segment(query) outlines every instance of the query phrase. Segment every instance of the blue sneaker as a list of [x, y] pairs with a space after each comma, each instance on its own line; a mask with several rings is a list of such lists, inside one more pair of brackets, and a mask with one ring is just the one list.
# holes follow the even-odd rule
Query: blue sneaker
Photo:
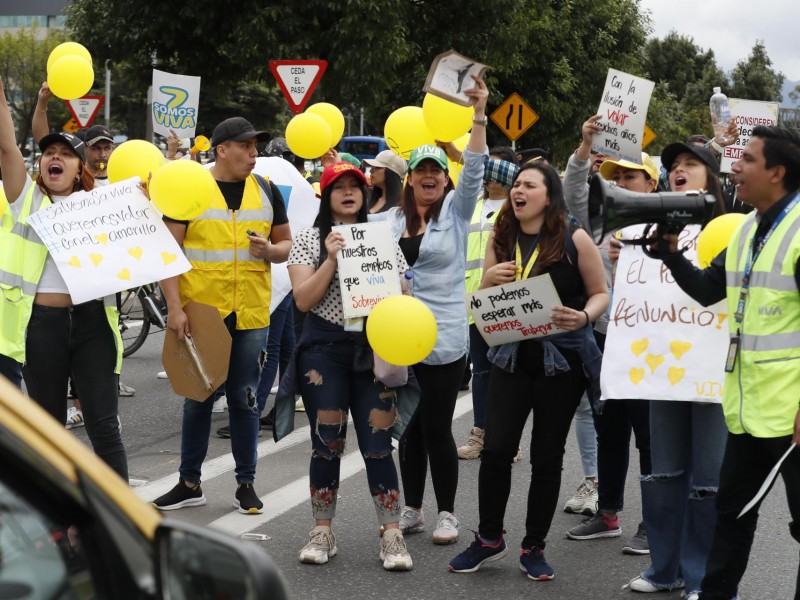
[[459, 573], [471, 573], [476, 571], [485, 563], [499, 560], [505, 556], [508, 550], [505, 542], [502, 536], [496, 544], [491, 546], [484, 543], [476, 532], [474, 541], [470, 546], [451, 561], [448, 566], [448, 571]]
[[542, 548], [535, 545], [528, 549], [523, 549], [520, 554], [520, 569], [527, 574], [528, 578], [537, 581], [545, 581], [554, 579], [554, 571], [546, 561]]

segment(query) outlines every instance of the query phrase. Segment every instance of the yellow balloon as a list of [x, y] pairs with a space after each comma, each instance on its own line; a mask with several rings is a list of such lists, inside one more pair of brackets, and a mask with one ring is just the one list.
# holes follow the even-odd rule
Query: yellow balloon
[[316, 103], [308, 107], [305, 112], [315, 114], [321, 116], [326, 122], [330, 128], [332, 134], [330, 147], [335, 147], [341, 139], [344, 132], [345, 124], [345, 120], [341, 110], [332, 104], [323, 102]]
[[107, 169], [109, 181], [115, 183], [133, 177], [139, 177], [142, 181], [147, 182], [150, 175], [155, 172], [166, 163], [166, 159], [158, 147], [144, 140], [128, 140], [115, 149], [109, 158]]
[[428, 93], [424, 98], [422, 107], [424, 119], [428, 128], [437, 140], [444, 142], [450, 142], [461, 136], [471, 128], [474, 111], [471, 106], [462, 106], [448, 101], [432, 94]]
[[64, 42], [53, 49], [48, 57], [47, 68], [48, 74], [55, 61], [62, 57], [69, 55], [75, 55], [79, 56], [85, 60], [91, 65], [92, 63], [92, 58], [88, 50], [81, 44], [74, 42]]
[[285, 137], [287, 144], [294, 154], [306, 159], [316, 159], [326, 153], [332, 146], [332, 134], [331, 129], [325, 119], [317, 114], [306, 112], [293, 117], [286, 126]]
[[55, 60], [48, 72], [48, 84], [53, 94], [61, 99], [68, 100], [79, 98], [85, 95], [90, 91], [94, 81], [94, 73], [91, 63], [77, 55], [66, 55]]
[[[448, 158], [448, 174], [454, 185], [458, 184], [460, 173], [463, 167], [463, 162], [455, 163]], [[468, 143], [470, 137], [470, 133], [465, 133], [460, 137], [453, 141], [453, 143], [458, 150], [463, 151]]]
[[418, 363], [428, 356], [435, 346], [437, 335], [437, 323], [431, 310], [421, 301], [413, 297], [404, 295], [397, 295], [384, 298], [373, 308], [367, 320], [366, 331], [370, 346], [384, 360], [395, 365], [406, 366]]
[[408, 160], [412, 151], [417, 147], [428, 144], [435, 144], [435, 138], [425, 123], [422, 107], [405, 106], [396, 110], [387, 118], [384, 128], [384, 136], [389, 148], [404, 159]]
[[704, 268], [708, 267], [716, 256], [723, 250], [727, 248], [732, 236], [746, 215], [738, 213], [729, 213], [717, 217], [711, 220], [704, 228], [698, 237], [697, 244], [697, 260], [700, 267]]
[[210, 172], [199, 163], [189, 160], [176, 160], [167, 163], [155, 172], [150, 183], [149, 189], [151, 200], [164, 215], [173, 219], [182, 221], [194, 219], [205, 211], [210, 204], [216, 184]]

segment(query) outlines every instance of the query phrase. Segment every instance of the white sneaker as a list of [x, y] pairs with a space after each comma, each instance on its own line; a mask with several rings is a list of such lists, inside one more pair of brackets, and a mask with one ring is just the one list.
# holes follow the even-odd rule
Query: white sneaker
[[437, 526], [432, 535], [432, 539], [435, 544], [451, 544], [457, 542], [459, 533], [460, 524], [455, 514], [445, 511], [441, 511], [438, 516], [438, 521]]
[[66, 421], [66, 429], [68, 430], [74, 428], [81, 427], [85, 425], [84, 418], [81, 410], [75, 407], [69, 407], [68, 409]]
[[337, 548], [335, 542], [335, 538], [330, 527], [324, 526], [316, 526], [309, 534], [309, 541], [299, 553], [299, 558], [300, 562], [312, 564], [325, 564], [331, 558], [337, 554]]
[[168, 379], [168, 375], [167, 375], [166, 371], [159, 371], [156, 376], [159, 379]]
[[305, 407], [302, 398], [298, 398], [295, 403], [295, 412], [305, 412]]
[[406, 534], [424, 531], [425, 525], [424, 515], [421, 509], [418, 511], [411, 507], [405, 506], [402, 510], [399, 525], [401, 533]]
[[640, 576], [636, 576], [627, 584], [622, 587], [622, 589], [629, 589], [632, 591], [643, 593], [652, 593], [662, 591]]
[[388, 529], [384, 533], [381, 539], [380, 546], [380, 558], [383, 562], [384, 569], [391, 571], [407, 571], [412, 569], [413, 563], [407, 548], [402, 532], [398, 529]]
[[695, 592], [691, 594], [687, 596], [686, 595], [686, 600], [699, 600], [699, 593]]
[[466, 444], [457, 449], [458, 458], [464, 460], [472, 460], [480, 458], [483, 449], [484, 441], [484, 429], [477, 427], [473, 427], [469, 434]]
[[215, 400], [212, 409], [212, 413], [222, 413], [227, 407], [227, 401], [226, 396], [223, 395]]
[[578, 487], [573, 497], [568, 500], [564, 506], [564, 512], [576, 514], [581, 514], [583, 511], [587, 500], [592, 493], [592, 489], [596, 489], [594, 482], [585, 478]]

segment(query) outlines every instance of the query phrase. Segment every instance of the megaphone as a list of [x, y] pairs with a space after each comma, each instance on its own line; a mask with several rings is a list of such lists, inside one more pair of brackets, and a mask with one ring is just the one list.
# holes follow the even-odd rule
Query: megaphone
[[193, 156], [198, 153], [208, 151], [210, 148], [210, 141], [206, 136], [200, 135], [195, 137], [195, 142], [190, 151]]
[[[603, 179], [601, 175], [595, 173], [590, 182], [588, 204], [591, 234], [596, 244], [600, 243], [607, 233], [635, 224], [648, 224], [643, 237], [635, 240], [621, 240], [629, 244], [642, 245], [645, 254], [654, 258], [659, 258], [648, 247], [661, 239], [664, 234], [669, 233], [678, 234], [687, 224], [697, 224], [704, 225], [711, 219], [716, 198], [703, 190], [682, 192], [637, 193], [621, 188]], [[650, 233], [655, 226], [655, 232], [651, 238]]]

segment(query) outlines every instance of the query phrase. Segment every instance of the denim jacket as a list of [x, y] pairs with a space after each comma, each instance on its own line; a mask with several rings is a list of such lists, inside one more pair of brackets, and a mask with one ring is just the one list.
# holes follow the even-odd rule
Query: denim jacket
[[[576, 351], [580, 357], [585, 374], [588, 380], [587, 395], [593, 408], [597, 414], [601, 414], [604, 401], [601, 397], [600, 390], [600, 371], [602, 360], [602, 354], [597, 344], [591, 327], [584, 327], [578, 330], [564, 332], [536, 340], [530, 340], [530, 343], [539, 343], [543, 346], [544, 354], [544, 370], [546, 376], [553, 376], [558, 372], [566, 372], [570, 370], [569, 364], [560, 352], [558, 348]], [[490, 348], [487, 357], [492, 364], [505, 371], [511, 373], [515, 372], [519, 341], [495, 346]]]
[[[437, 340], [433, 352], [421, 362], [433, 365], [448, 364], [466, 354], [468, 347], [468, 315], [465, 300], [466, 245], [469, 223], [483, 185], [484, 155], [464, 150], [464, 164], [456, 189], [446, 195], [438, 220], [429, 222], [421, 243], [419, 257], [413, 267], [412, 291], [414, 296], [422, 301], [434, 314], [438, 327]], [[406, 229], [405, 215], [398, 207], [383, 213], [369, 215], [370, 221], [389, 221], [396, 241], [401, 238]]]

